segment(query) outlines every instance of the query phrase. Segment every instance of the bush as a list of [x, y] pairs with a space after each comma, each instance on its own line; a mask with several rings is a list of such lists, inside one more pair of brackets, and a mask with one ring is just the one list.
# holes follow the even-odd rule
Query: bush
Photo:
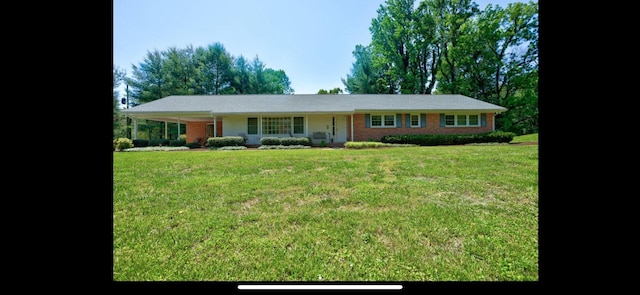
[[170, 142], [168, 139], [151, 139], [153, 140], [149, 140], [149, 146], [169, 146]]
[[145, 147], [149, 146], [149, 141], [145, 139], [136, 139], [132, 140], [133, 147]]
[[345, 143], [345, 148], [355, 149], [370, 148], [376, 148], [381, 147], [392, 146], [393, 145], [388, 143], [374, 142], [369, 141], [367, 142], [349, 142]]
[[119, 138], [115, 140], [114, 141], [114, 150], [119, 151], [120, 151], [134, 147], [133, 142], [131, 139], [125, 138]]
[[285, 138], [280, 138], [280, 145], [287, 146], [296, 145], [311, 146], [311, 141], [306, 137], [283, 137]]
[[294, 146], [311, 146], [312, 142], [309, 137], [281, 137], [283, 138], [277, 137], [264, 137], [260, 140], [261, 145], [271, 145]]
[[499, 131], [494, 131], [494, 132], [475, 134], [459, 134], [455, 135], [449, 134], [429, 134], [407, 135], [386, 135], [381, 138], [381, 142], [385, 143], [404, 144], [413, 144], [423, 146], [450, 145], [459, 145], [477, 143], [502, 142], [510, 142], [516, 133]]
[[172, 147], [179, 147], [187, 145], [185, 140], [170, 140], [169, 142], [169, 146]]
[[260, 141], [261, 145], [280, 145], [280, 138], [276, 137], [262, 137]]
[[376, 148], [385, 147], [413, 147], [418, 145], [410, 144], [397, 144], [377, 142], [368, 141], [366, 142], [346, 142], [345, 144], [345, 148], [352, 149]]
[[211, 137], [207, 139], [207, 146], [210, 147], [214, 148], [228, 146], [244, 146], [245, 142], [244, 137], [238, 136], [225, 136], [223, 137]]
[[492, 142], [507, 143], [511, 142], [516, 135], [514, 132], [496, 131], [489, 133], [486, 137], [488, 141], [488, 142]]
[[289, 146], [281, 145], [261, 145], [261, 146], [257, 148], [260, 150], [264, 150], [283, 149], [308, 149], [312, 148], [310, 146], [300, 145], [287, 145]]

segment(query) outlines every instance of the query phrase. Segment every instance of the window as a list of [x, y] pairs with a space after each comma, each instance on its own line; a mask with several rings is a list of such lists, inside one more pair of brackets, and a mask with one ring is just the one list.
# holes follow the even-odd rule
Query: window
[[411, 127], [420, 127], [419, 115], [410, 115]]
[[303, 134], [304, 132], [304, 117], [294, 117], [293, 120], [294, 120], [293, 124], [294, 124], [293, 130], [294, 130], [293, 134]]
[[473, 126], [478, 126], [479, 124], [479, 116], [477, 115], [469, 115], [468, 118], [468, 125]]
[[[293, 134], [304, 134], [305, 130], [305, 122], [304, 117], [262, 117], [262, 134], [287, 134], [291, 135], [293, 129]], [[257, 130], [257, 118], [256, 120], [256, 132]]]
[[291, 134], [291, 117], [262, 117], [262, 134]]
[[395, 116], [393, 115], [385, 115], [384, 118], [384, 126], [395, 126]]
[[445, 125], [448, 126], [455, 126], [454, 115], [445, 115]]
[[468, 115], [464, 114], [459, 114], [457, 115], [445, 115], [445, 126], [450, 127], [480, 126], [480, 116], [477, 114]]
[[247, 129], [247, 134], [258, 134], [258, 118], [254, 117], [249, 117], [247, 123], [248, 128]]
[[374, 127], [395, 127], [395, 115], [371, 115], [371, 126]]
[[378, 127], [382, 126], [382, 116], [380, 115], [372, 115], [371, 118], [371, 126]]

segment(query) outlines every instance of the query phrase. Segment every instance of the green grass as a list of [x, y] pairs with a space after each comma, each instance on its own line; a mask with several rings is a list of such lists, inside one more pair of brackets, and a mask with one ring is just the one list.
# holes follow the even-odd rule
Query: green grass
[[538, 133], [533, 133], [535, 134], [530, 134], [519, 136], [514, 137], [514, 139], [510, 142], [514, 143], [523, 142], [538, 142]]
[[488, 145], [484, 146], [449, 146], [372, 149], [334, 149], [211, 151], [189, 152], [162, 151], [113, 154], [113, 279], [117, 281], [498, 281], [537, 281], [538, 275], [538, 145]]

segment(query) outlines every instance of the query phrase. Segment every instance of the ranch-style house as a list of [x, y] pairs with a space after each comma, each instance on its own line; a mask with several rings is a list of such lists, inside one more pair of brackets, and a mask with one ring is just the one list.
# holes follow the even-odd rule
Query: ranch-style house
[[326, 95], [308, 94], [275, 95], [265, 94], [253, 94], [251, 95], [174, 95], [139, 105], [122, 111], [133, 120], [133, 139], [137, 139], [137, 120], [142, 119], [171, 123], [186, 124], [186, 142], [192, 142], [218, 136], [244, 136], [247, 145], [259, 145], [261, 137], [310, 137], [315, 145], [323, 141], [331, 145], [339, 145], [349, 141], [360, 141], [379, 140], [383, 135], [402, 134], [469, 134], [495, 131], [495, 116], [507, 110], [506, 108], [462, 95], [352, 94], [330, 94]]

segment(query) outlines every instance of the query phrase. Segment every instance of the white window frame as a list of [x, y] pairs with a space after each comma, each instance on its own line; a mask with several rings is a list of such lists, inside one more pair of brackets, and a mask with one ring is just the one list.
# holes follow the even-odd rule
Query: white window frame
[[[370, 120], [369, 124], [371, 128], [396, 128], [396, 114], [370, 114]], [[381, 125], [379, 126], [375, 126], [373, 123], [374, 116], [380, 116]], [[391, 116], [393, 119], [393, 124], [391, 125], [386, 125], [385, 122], [385, 116]]]
[[[480, 127], [481, 125], [481, 114], [477, 113], [471, 113], [469, 114], [445, 114], [445, 127]], [[477, 123], [476, 125], [472, 125], [468, 122], [470, 122], [469, 117], [471, 116], [477, 116]], [[449, 116], [453, 116], [453, 123], [455, 124], [447, 124], [447, 117]], [[460, 124], [459, 120], [463, 118], [460, 117], [464, 116], [464, 121], [465, 122]]]
[[[258, 117], [248, 117], [247, 120], [247, 134], [250, 135], [258, 135], [260, 131], [260, 121]], [[255, 124], [256, 129], [256, 133], [250, 133], [249, 128], [249, 119], [255, 119], [256, 121], [256, 126]]]
[[[410, 119], [409, 117], [410, 123], [410, 127], [414, 128], [419, 127], [421, 127], [421, 121], [420, 123], [421, 117], [420, 119], [420, 114], [410, 114]], [[417, 118], [417, 124], [414, 125], [413, 122], [413, 117], [416, 116]]]
[[[301, 116], [292, 116], [291, 122], [292, 126], [291, 128], [292, 134], [305, 134], [305, 117]], [[302, 131], [298, 133], [295, 132], [295, 126], [296, 128], [295, 119], [297, 118], [301, 118], [302, 120]]]
[[[303, 135], [305, 134], [305, 130], [307, 123], [304, 116], [263, 116], [259, 121], [260, 123], [258, 129], [262, 131], [261, 135], [262, 134], [267, 135], [290, 134]], [[285, 119], [289, 119], [289, 123], [288, 130], [290, 132], [280, 133], [271, 133], [267, 132], [274, 126], [268, 126], [274, 122], [283, 120]], [[295, 118], [302, 118], [302, 133], [295, 133]], [[287, 126], [281, 125], [278, 127], [284, 127], [284, 129], [287, 129]]]

